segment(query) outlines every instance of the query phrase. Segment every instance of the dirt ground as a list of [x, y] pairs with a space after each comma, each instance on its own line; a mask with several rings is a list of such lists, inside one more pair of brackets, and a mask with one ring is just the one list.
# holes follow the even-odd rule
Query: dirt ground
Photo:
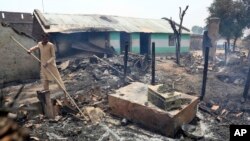
[[[128, 84], [128, 82], [124, 82], [121, 76], [107, 65], [100, 62], [93, 64], [89, 63], [89, 58], [82, 59], [71, 59], [68, 66], [60, 71], [68, 91], [80, 107], [89, 106], [100, 107], [105, 113], [105, 117], [97, 124], [92, 124], [84, 121], [70, 114], [61, 114], [54, 120], [47, 119], [40, 115], [34, 115], [19, 119], [20, 124], [31, 129], [31, 136], [36, 137], [42, 140], [117, 140], [135, 140], [139, 141], [148, 140], [160, 141], [171, 140], [194, 140], [185, 134], [180, 130], [175, 138], [168, 138], [153, 131], [129, 121], [128, 125], [122, 126], [122, 119], [111, 115], [107, 100], [107, 95], [115, 90]], [[205, 136], [198, 140], [229, 140], [229, 124], [248, 124], [250, 119], [250, 107], [249, 102], [241, 103], [241, 100], [249, 64], [246, 62], [243, 64], [232, 62], [240, 60], [237, 57], [229, 60], [227, 65], [223, 65], [222, 61], [217, 61], [208, 72], [208, 76], [206, 92], [204, 100], [200, 102], [198, 110], [197, 116], [191, 124], [199, 125]], [[159, 84], [167, 84], [177, 91], [196, 96], [200, 96], [202, 81], [202, 58], [196, 52], [195, 55], [190, 54], [182, 56], [181, 65], [176, 65], [175, 61], [173, 57], [157, 57], [156, 62], [156, 82]], [[17, 101], [16, 106], [24, 105], [32, 107], [32, 103], [37, 102], [36, 91], [40, 89], [41, 85], [39, 80], [31, 83], [25, 84], [21, 94]], [[133, 66], [133, 58], [129, 63], [129, 69], [128, 73], [130, 77], [137, 81], [149, 84], [151, 80], [150, 67], [147, 70], [139, 68]], [[5, 99], [8, 103], [21, 85], [6, 87], [2, 90], [6, 95]], [[107, 62], [111, 63], [116, 68], [121, 71], [123, 70], [122, 57], [106, 59]], [[52, 97], [60, 100], [63, 94], [54, 83], [51, 87], [53, 93]], [[219, 59], [223, 60], [223, 55], [218, 55]], [[218, 107], [215, 109], [212, 107]]]

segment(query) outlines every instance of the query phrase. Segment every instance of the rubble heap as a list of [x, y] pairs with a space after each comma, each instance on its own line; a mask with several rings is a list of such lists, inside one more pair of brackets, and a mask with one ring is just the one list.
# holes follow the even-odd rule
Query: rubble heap
[[[93, 86], [97, 86], [105, 90], [116, 89], [122, 86], [127, 82], [125, 80], [124, 82], [123, 73], [124, 67], [123, 56], [115, 56], [115, 57], [103, 59], [106, 63], [105, 63], [101, 61], [93, 61], [93, 58], [86, 58], [69, 60], [64, 62], [60, 62], [59, 69], [61, 69], [61, 73], [63, 76], [64, 81], [65, 80], [67, 86], [67, 82], [69, 86], [69, 91], [74, 90], [80, 89], [86, 85], [88, 85], [84, 87]], [[142, 82], [147, 83], [149, 82], [150, 77], [148, 73], [150, 67], [148, 67], [149, 62], [143, 61], [141, 63], [141, 58], [137, 56], [138, 57], [129, 57], [128, 62], [127, 73], [129, 78], [133, 78], [131, 79]], [[69, 84], [74, 83], [73, 80], [79, 82], [77, 83], [82, 83], [82, 85], [78, 87], [74, 85], [74, 86], [73, 90]], [[89, 83], [93, 81], [93, 84]], [[111, 65], [112, 67], [109, 66]]]
[[[71, 58], [67, 60], [57, 62], [64, 82], [68, 91], [81, 109], [87, 117], [92, 117], [95, 121], [88, 122], [82, 119], [77, 110], [69, 103], [60, 98], [55, 97], [59, 113], [54, 120], [47, 119], [43, 116], [39, 115], [35, 116], [29, 116], [27, 111], [20, 121], [26, 127], [30, 128], [32, 132], [30, 137], [42, 139], [63, 140], [118, 140], [122, 139], [131, 140], [153, 140], [157, 138], [159, 140], [168, 140], [168, 138], [161, 136], [149, 131], [146, 131], [134, 124], [130, 124], [129, 119], [124, 119], [125, 123], [122, 124], [120, 120], [110, 115], [110, 109], [108, 106], [108, 94], [112, 93], [117, 89], [126, 85], [132, 80], [148, 84], [151, 78], [150, 71], [150, 59], [145, 59], [147, 56], [129, 54], [127, 79], [124, 81], [123, 71], [124, 67], [123, 56], [116, 56], [109, 58], [102, 58], [101, 60], [95, 57], [85, 58]], [[240, 104], [242, 85], [235, 84], [230, 80], [234, 73], [238, 77], [239, 75], [246, 76], [249, 64], [234, 63], [230, 63], [235, 59], [230, 58], [227, 65], [222, 63], [223, 56], [217, 56], [221, 61], [217, 60], [217, 63], [212, 68], [208, 74], [207, 88], [205, 100], [199, 106], [199, 110], [197, 116], [202, 128], [205, 127], [205, 139], [212, 139], [214, 140], [222, 138], [228, 139], [228, 129], [217, 125], [230, 123], [248, 123], [250, 115], [248, 103]], [[181, 66], [176, 65], [172, 58], [166, 59], [156, 60], [157, 67], [156, 72], [156, 79], [158, 84], [165, 84], [158, 90], [161, 92], [168, 92], [179, 91], [186, 94], [199, 96], [202, 80], [202, 69], [204, 68], [199, 69], [203, 61], [201, 56], [186, 55], [182, 59], [185, 65]], [[187, 139], [190, 133], [185, 132], [182, 134], [177, 134], [176, 138]], [[218, 75], [225, 75], [231, 78], [225, 83]], [[23, 88], [29, 90], [38, 83], [32, 83]], [[13, 88], [7, 87], [10, 91], [5, 95], [8, 96]], [[237, 56], [235, 62], [239, 61], [240, 58]], [[182, 102], [189, 104], [188, 100]], [[212, 132], [216, 136], [211, 136]], [[21, 108], [27, 108], [22, 105]], [[23, 96], [27, 94], [22, 93]], [[148, 105], [148, 103], [143, 104]]]

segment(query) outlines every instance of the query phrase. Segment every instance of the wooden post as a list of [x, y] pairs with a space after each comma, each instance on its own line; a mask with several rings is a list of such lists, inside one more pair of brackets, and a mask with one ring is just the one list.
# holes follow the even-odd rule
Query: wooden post
[[246, 78], [247, 78], [245, 85], [243, 94], [243, 98], [246, 100], [248, 94], [250, 82], [250, 66], [249, 69], [248, 74]]
[[[207, 73], [208, 67], [208, 63], [209, 57], [211, 57], [213, 62], [215, 61], [216, 49], [216, 42], [218, 34], [219, 28], [220, 19], [215, 17], [209, 19], [208, 29], [209, 30], [204, 32], [203, 41], [203, 48], [205, 48], [205, 54], [203, 75], [202, 88], [201, 93], [200, 100], [204, 100], [203, 99], [205, 95], [206, 89]], [[209, 49], [210, 47], [211, 49], [211, 50]]]
[[250, 62], [250, 48], [248, 46], [248, 50], [247, 61]]
[[127, 68], [128, 54], [128, 49], [129, 47], [128, 42], [126, 42], [124, 56], [124, 80], [125, 80], [127, 73]]
[[37, 91], [37, 96], [41, 104], [42, 108], [43, 114], [49, 118], [54, 118], [53, 108], [50, 96], [50, 91]]
[[203, 76], [202, 87], [200, 100], [204, 100], [203, 99], [205, 95], [206, 87], [207, 75], [208, 67], [209, 53], [209, 47], [205, 47], [205, 57], [204, 62], [205, 60], [204, 65]]
[[227, 63], [227, 59], [228, 53], [227, 42], [224, 43], [225, 55], [225, 66]]
[[155, 42], [153, 42], [152, 45], [152, 71], [151, 69], [152, 73], [152, 76], [151, 85], [155, 85]]

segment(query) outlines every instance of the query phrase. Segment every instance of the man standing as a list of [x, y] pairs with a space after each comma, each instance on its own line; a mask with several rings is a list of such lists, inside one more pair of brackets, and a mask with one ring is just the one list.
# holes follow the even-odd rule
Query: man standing
[[[28, 51], [29, 55], [32, 51], [34, 51], [38, 49], [40, 50], [41, 69], [40, 73], [41, 79], [43, 83], [43, 86], [44, 90], [48, 91], [49, 89], [49, 82], [54, 80], [53, 76], [49, 73], [52, 72], [53, 74], [57, 79], [63, 88], [64, 90], [65, 88], [65, 87], [58, 70], [56, 66], [55, 58], [55, 54], [54, 45], [50, 42], [48, 40], [48, 34], [44, 34], [42, 37], [42, 41], [40, 42], [35, 46], [29, 49]], [[50, 71], [50, 72], [48, 71], [49, 69]], [[60, 88], [60, 85], [59, 86]], [[65, 96], [66, 98], [66, 95]]]

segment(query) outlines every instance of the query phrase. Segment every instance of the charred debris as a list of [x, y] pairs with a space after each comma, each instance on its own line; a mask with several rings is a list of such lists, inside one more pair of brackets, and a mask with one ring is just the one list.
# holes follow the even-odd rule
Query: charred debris
[[[79, 107], [81, 107], [85, 115], [88, 119], [86, 120], [81, 117], [73, 105], [69, 102], [60, 97], [60, 92], [51, 92], [52, 98], [53, 108], [56, 114], [54, 119], [49, 119], [42, 115], [43, 112], [37, 112], [36, 100], [28, 104], [24, 103], [18, 104], [17, 100], [22, 100], [27, 98], [31, 100], [36, 96], [34, 90], [32, 95], [26, 96], [28, 90], [38, 86], [37, 82], [25, 84], [23, 89], [21, 85], [6, 87], [2, 89], [3, 100], [6, 106], [12, 105], [17, 109], [9, 111], [9, 116], [13, 116], [18, 123], [24, 127], [31, 129], [30, 135], [33, 140], [43, 139], [60, 140], [87, 140], [110, 139], [115, 140], [130, 139], [149, 140], [154, 139], [167, 140], [171, 139], [150, 131], [153, 130], [148, 128], [144, 129], [133, 121], [126, 119], [114, 117], [108, 104], [108, 95], [134, 81], [141, 82], [147, 84], [151, 84], [151, 60], [149, 56], [139, 55], [129, 53], [128, 57], [127, 74], [127, 78], [124, 80], [124, 55], [119, 55], [107, 58], [100, 58], [96, 56], [81, 58], [70, 57], [66, 59], [60, 60], [57, 63], [64, 82], [69, 92]], [[197, 138], [216, 139], [227, 136], [227, 131], [225, 127], [219, 127], [215, 124], [221, 124], [242, 123], [247, 122], [250, 115], [247, 103], [241, 103], [242, 94], [239, 94], [243, 89], [246, 80], [243, 76], [247, 75], [248, 71], [248, 67], [244, 67], [249, 64], [245, 58], [240, 64], [241, 59], [240, 54], [236, 52], [231, 54], [226, 66], [222, 54], [217, 56], [218, 58], [217, 63], [209, 66], [208, 90], [204, 101], [200, 103], [197, 115], [191, 123], [191, 125], [185, 125], [181, 128], [184, 132], [177, 133], [175, 138], [184, 138], [182, 139]], [[181, 56], [181, 67], [174, 64], [175, 57], [157, 57], [156, 61], [158, 68], [156, 71], [156, 84], [163, 84], [164, 92], [178, 91], [197, 96], [200, 91], [202, 71], [202, 57], [195, 55], [189, 54]], [[190, 132], [190, 128], [198, 128], [194, 132]], [[213, 132], [219, 129], [223, 128], [221, 133]], [[21, 91], [20, 95], [15, 97], [17, 91]], [[14, 98], [16, 98], [16, 104], [11, 104]], [[240, 84], [235, 82], [238, 79], [242, 79]], [[211, 133], [211, 136], [204, 136], [205, 133]], [[226, 95], [230, 99], [223, 99]], [[230, 120], [233, 116], [237, 120]], [[208, 119], [215, 120], [209, 123]], [[200, 128], [205, 125], [207, 129]], [[221, 91], [226, 89], [226, 93]], [[176, 71], [182, 71], [178, 74]], [[171, 64], [166, 66], [164, 64]]]
[[[248, 85], [249, 61], [245, 55], [245, 49], [228, 53], [226, 57], [224, 52], [215, 54], [213, 62], [208, 62], [207, 70], [206, 93], [203, 101], [198, 101], [201, 91], [204, 66], [204, 58], [200, 51], [190, 51], [180, 54], [179, 65], [175, 63], [176, 58], [171, 55], [161, 54], [156, 42], [148, 43], [150, 35], [145, 32], [159, 33], [157, 25], [144, 25], [148, 30], [139, 29], [135, 26], [127, 27], [121, 23], [121, 26], [84, 28], [84, 33], [71, 33], [83, 28], [67, 29], [65, 25], [63, 31], [58, 32], [59, 28], [47, 20], [56, 15], [43, 14], [36, 10], [34, 16], [33, 36], [37, 41], [41, 36], [37, 32], [50, 32], [50, 38], [57, 47], [57, 66], [70, 96], [80, 109], [81, 113], [69, 100], [62, 97], [63, 93], [52, 84], [50, 92], [38, 93], [41, 87], [40, 80], [31, 76], [27, 78], [19, 78], [19, 80], [11, 80], [12, 83], [1, 82], [0, 105], [0, 139], [13, 140], [96, 140], [102, 141], [107, 140], [157, 140], [161, 141], [174, 140], [212, 140], [229, 139], [228, 126], [232, 124], [247, 124], [250, 119], [250, 106], [248, 102]], [[13, 36], [27, 46], [34, 44], [34, 40], [6, 26], [12, 26], [4, 24], [1, 28], [9, 36]], [[100, 19], [113, 24], [119, 23], [120, 17], [92, 15], [98, 24]], [[128, 32], [139, 32], [143, 37], [144, 43], [139, 43], [137, 35], [131, 35], [136, 39], [132, 41]], [[12, 42], [11, 46], [17, 45], [7, 38], [0, 38], [5, 40], [4, 45], [0, 44], [1, 49], [6, 49], [8, 43]], [[144, 47], [133, 53], [134, 44]], [[120, 32], [121, 41], [116, 41], [116, 32]], [[37, 71], [31, 73], [37, 74], [39, 64], [32, 62]], [[158, 23], [169, 26], [167, 21], [162, 20]], [[10, 59], [18, 61], [17, 55], [13, 55]], [[26, 56], [21, 60], [30, 60]], [[169, 32], [167, 27], [163, 32]], [[184, 35], [190, 31], [183, 31]], [[25, 80], [33, 78], [30, 82]], [[73, 39], [78, 41], [80, 42], [72, 42]], [[121, 48], [116, 48], [118, 43]], [[173, 123], [178, 123], [176, 128]], [[136, 97], [130, 98], [130, 94]], [[0, 70], [7, 72], [9, 70]]]

